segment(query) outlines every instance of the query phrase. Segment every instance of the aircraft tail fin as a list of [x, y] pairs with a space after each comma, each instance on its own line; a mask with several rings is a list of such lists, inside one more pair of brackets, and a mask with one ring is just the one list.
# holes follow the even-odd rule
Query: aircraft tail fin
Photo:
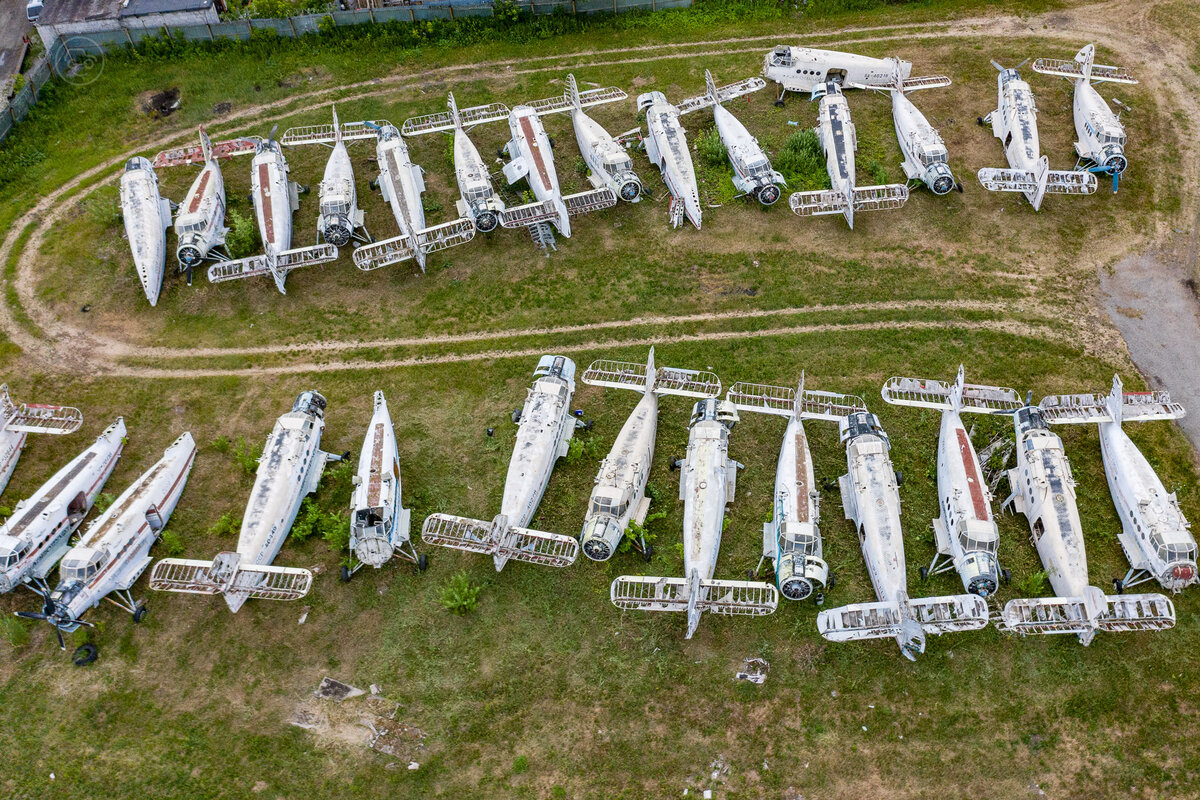
[[422, 527], [421, 538], [428, 543], [460, 550], [493, 556], [497, 571], [502, 570], [508, 559], [556, 567], [567, 567], [576, 560], [579, 550], [578, 541], [573, 537], [539, 531], [510, 525], [505, 515], [498, 515], [490, 522], [445, 514], [436, 513], [429, 516]]
[[202, 124], [199, 128], [199, 136], [201, 149], [204, 163], [212, 160], [212, 144], [204, 126]]
[[606, 360], [595, 360], [583, 374], [581, 380], [589, 385], [645, 391], [652, 391], [660, 395], [675, 395], [701, 399], [717, 397], [721, 390], [721, 382], [715, 373], [667, 367], [656, 367], [652, 348], [646, 364]]
[[1164, 420], [1182, 418], [1186, 412], [1180, 404], [1172, 401], [1168, 392], [1160, 391], [1125, 393], [1119, 376], [1115, 375], [1109, 395], [1087, 394], [1047, 396], [1038, 405], [1044, 419], [1053, 424]]
[[236, 612], [247, 599], [295, 600], [304, 597], [312, 586], [313, 574], [306, 569], [260, 565], [241, 565], [241, 555], [234, 552], [219, 553], [211, 562], [169, 558], [158, 561], [153, 568], [150, 579], [150, 588], [155, 590], [208, 595], [224, 595], [231, 609]]
[[83, 422], [82, 412], [78, 408], [41, 404], [24, 404], [16, 405], [11, 399], [7, 384], [0, 384], [0, 415], [3, 419], [0, 428], [21, 433], [36, 433], [69, 434], [79, 429]]
[[702, 613], [707, 612], [724, 615], [743, 615], [758, 616], [774, 613], [778, 604], [778, 590], [772, 585], [764, 582], [746, 581], [704, 580], [694, 571], [691, 579], [647, 576], [620, 576], [610, 585], [610, 600], [616, 607], [627, 610], [634, 609], [652, 611], [686, 612], [688, 616], [688, 639], [694, 632]]
[[961, 364], [956, 380], [953, 384], [927, 379], [892, 377], [884, 385], [880, 393], [886, 402], [896, 405], [996, 414], [1012, 413], [1024, 405], [1016, 390], [1006, 387], [966, 384], [964, 370]]
[[447, 101], [447, 105], [451, 119], [454, 128], [462, 128], [462, 123], [461, 118], [456, 101], [452, 92], [448, 92]]
[[1082, 48], [1076, 55], [1074, 60], [1077, 65], [1082, 77], [1085, 81], [1090, 80], [1094, 61], [1094, 45], [1090, 43]]
[[331, 106], [333, 122], [333, 129], [334, 145], [343, 143], [343, 135], [335, 105]]
[[706, 94], [712, 104], [715, 105], [720, 103], [717, 92], [717, 87], [710, 71], [706, 68], [705, 73]]
[[568, 74], [565, 80], [567, 98], [572, 108], [576, 110], [581, 110], [582, 106], [576, 81], [573, 74]]

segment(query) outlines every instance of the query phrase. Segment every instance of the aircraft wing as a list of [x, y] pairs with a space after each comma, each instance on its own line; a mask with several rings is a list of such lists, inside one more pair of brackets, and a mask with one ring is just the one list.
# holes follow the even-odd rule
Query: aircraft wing
[[[954, 384], [928, 379], [893, 377], [886, 382], [882, 390], [882, 395], [887, 402], [898, 405], [944, 409], [949, 408], [949, 398]], [[1023, 406], [1020, 396], [1013, 388], [963, 384], [962, 408], [983, 412], [1013, 412]]]
[[1046, 193], [1088, 195], [1095, 192], [1098, 184], [1094, 173], [1076, 170], [1066, 171], [1048, 171]]
[[[1038, 58], [1033, 62], [1032, 69], [1038, 73], [1057, 76], [1072, 79], [1078, 79], [1084, 77], [1082, 65], [1075, 60], [1047, 59]], [[1137, 84], [1138, 82], [1127, 68], [1106, 65], [1092, 64], [1090, 79], [1095, 82], [1103, 81], [1130, 84]]]
[[[454, 129], [453, 115], [447, 111], [435, 114], [411, 118], [404, 122], [400, 132], [405, 136], [409, 136]], [[472, 107], [460, 110], [460, 119], [464, 128], [480, 124], [504, 120], [508, 118], [510, 111], [506, 105], [498, 103]]]
[[[193, 164], [201, 164], [205, 162], [203, 148], [199, 145], [189, 147], [172, 149], [159, 152], [153, 160], [153, 167], [157, 168]], [[256, 137], [242, 137], [235, 139], [222, 141], [214, 143], [212, 147], [212, 156], [217, 159], [246, 154], [255, 152], [261, 140]]]

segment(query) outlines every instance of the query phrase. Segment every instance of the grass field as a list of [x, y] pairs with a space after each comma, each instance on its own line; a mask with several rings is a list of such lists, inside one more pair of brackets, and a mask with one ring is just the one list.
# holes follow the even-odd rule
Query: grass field
[[[186, 429], [202, 448], [170, 530], [184, 557], [205, 558], [237, 542], [219, 520], [240, 518], [252, 480], [234, 456], [239, 438], [255, 448], [298, 392], [315, 387], [330, 399], [324, 450], [358, 452], [376, 388], [386, 391], [400, 444], [405, 497], [415, 528], [434, 510], [488, 518], [497, 511], [520, 406], [539, 352], [640, 361], [653, 343], [658, 364], [715, 370], [723, 380], [793, 384], [804, 369], [808, 387], [861, 394], [889, 431], [901, 485], [910, 589], [915, 596], [959, 591], [954, 574], [919, 582], [918, 568], [934, 556], [936, 413], [885, 406], [878, 389], [893, 374], [950, 379], [961, 362], [969, 379], [1042, 394], [1105, 390], [1115, 370], [1141, 387], [1121, 339], [1096, 302], [1096, 274], [1132, 248], [1149, 246], [1194, 210], [1183, 180], [1150, 167], [1184, 151], [1188, 126], [1148, 82], [1114, 92], [1129, 107], [1131, 168], [1118, 195], [1048, 199], [1042, 210], [980, 189], [973, 172], [1003, 163], [1000, 144], [974, 120], [995, 106], [994, 58], [1008, 66], [1031, 56], [1068, 57], [1096, 30], [1098, 9], [1069, 3], [1036, 8], [965, 6], [954, 14], [990, 13], [984, 22], [950, 19], [948, 4], [791, 16], [760, 5], [719, 14], [572, 33], [533, 44], [502, 40], [394, 51], [392, 43], [278, 44], [267, 57], [241, 51], [111, 59], [98, 81], [81, 90], [58, 89], [0, 150], [0, 217], [8, 226], [4, 374], [18, 400], [72, 403], [85, 411], [85, 428], [73, 437], [32, 437], [3, 502], [24, 496], [121, 413], [130, 441], [107, 489], [116, 495]], [[251, 602], [235, 617], [216, 599], [154, 594], [141, 626], [110, 606], [92, 611], [100, 661], [80, 670], [55, 648], [52, 631], [5, 616], [0, 623], [0, 795], [18, 797], [374, 797], [660, 798], [713, 790], [715, 798], [1194, 797], [1200, 794], [1196, 763], [1198, 605], [1191, 592], [1176, 596], [1177, 628], [1159, 635], [1101, 635], [1086, 649], [1068, 637], [1016, 640], [992, 630], [934, 638], [918, 663], [903, 661], [892, 641], [836, 646], [817, 636], [813, 605], [782, 602], [777, 614], [757, 620], [706, 617], [688, 642], [682, 617], [619, 612], [608, 601], [608, 584], [620, 573], [680, 575], [682, 506], [669, 462], [686, 448], [687, 401], [663, 399], [652, 484], [657, 493], [652, 563], [630, 554], [560, 570], [513, 564], [496, 574], [489, 560], [419, 544], [431, 564], [422, 575], [400, 562], [339, 582], [340, 554], [319, 538], [286, 544], [278, 563], [320, 569], [312, 592], [297, 604]], [[431, 258], [427, 275], [408, 265], [362, 274], [348, 260], [292, 274], [284, 297], [267, 281], [188, 286], [170, 277], [157, 309], [147, 307], [121, 235], [114, 178], [122, 159], [190, 140], [202, 121], [219, 137], [324, 122], [335, 99], [341, 119], [404, 118], [441, 109], [447, 89], [463, 104], [536, 99], [560, 92], [562, 76], [627, 89], [632, 98], [594, 113], [614, 134], [637, 125], [632, 95], [658, 88], [674, 101], [701, 92], [706, 66], [723, 84], [754, 74], [776, 38], [910, 57], [915, 73], [952, 75], [953, 86], [913, 97], [946, 139], [963, 192], [939, 199], [920, 189], [902, 211], [814, 221], [730, 198], [722, 168], [703, 169], [704, 230], [668, 229], [662, 183], [641, 153], [634, 163], [654, 197], [581, 218], [548, 259], [521, 232], [500, 232]], [[732, 433], [730, 456], [745, 464], [729, 514], [717, 577], [738, 579], [757, 562], [783, 423], [748, 415]], [[596, 426], [556, 468], [534, 526], [577, 533], [596, 470], [637, 396], [580, 386], [574, 402]], [[1061, 430], [1075, 472], [1093, 582], [1103, 588], [1126, 569], [1093, 428]], [[1174, 424], [1145, 424], [1129, 430], [1191, 519], [1200, 519], [1195, 452]], [[873, 599], [868, 575], [837, 492], [823, 492], [825, 555], [838, 579], [826, 607]], [[887, 97], [853, 94], [860, 175], [901, 176]], [[730, 106], [773, 154], [791, 132], [816, 123], [816, 107], [800, 96], [775, 109], [772, 87]], [[1073, 165], [1069, 83], [1029, 74], [1039, 104], [1042, 145], [1055, 168]], [[1002, 516], [1000, 559], [1015, 577], [996, 599], [1049, 593], [1023, 517]], [[412, 139], [413, 159], [427, 168], [429, 220], [450, 220], [455, 196], [446, 138]], [[315, 241], [315, 192], [327, 150], [289, 149], [293, 177], [314, 187], [295, 216], [299, 242]], [[1170, 28], [1174, 5], [1157, 3], [1131, 41], [1096, 39], [1103, 56], [1120, 65]], [[394, 235], [390, 210], [365, 184], [376, 170], [369, 143], [350, 148], [372, 234]], [[390, 756], [367, 750], [361, 717], [394, 717], [424, 733]], [[548, 118], [564, 189], [584, 188], [568, 118]], [[834, 426], [807, 425], [821, 483], [846, 470]], [[315, 701], [311, 692], [325, 675], [363, 687], [378, 683], [387, 703]], [[476, 610], [456, 617], [440, 605], [442, 589], [461, 570], [481, 589]], [[177, 86], [184, 101], [176, 115], [150, 120], [136, 107], [139, 94]], [[247, 215], [248, 162], [223, 166], [231, 207]], [[735, 682], [733, 674], [750, 655], [772, 663], [764, 686]], [[344, 475], [326, 480], [315, 502], [340, 513], [348, 492]], [[159, 172], [165, 193], [178, 200], [195, 174], [187, 168]], [[504, 142], [503, 125], [471, 131], [485, 157]], [[1007, 430], [1002, 420], [976, 421], [976, 446]], [[713, 123], [707, 111], [683, 118], [692, 143]], [[0, 612], [35, 607], [26, 593], [0, 598]], [[63, 196], [30, 219], [21, 215], [62, 186]], [[113, 164], [77, 186], [68, 182], [101, 164]], [[313, 731], [288, 724], [309, 714]]]

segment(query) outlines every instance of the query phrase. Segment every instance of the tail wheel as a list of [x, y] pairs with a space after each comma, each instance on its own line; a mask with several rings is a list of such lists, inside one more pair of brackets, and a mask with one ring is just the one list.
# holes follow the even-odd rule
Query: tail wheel
[[924, 566], [919, 568], [919, 576], [922, 581], [928, 580], [928, 568]]
[[347, 583], [351, 580], [352, 574], [348, 566], [343, 565], [340, 569], [340, 578], [342, 582], [347, 582]]
[[148, 612], [148, 608], [144, 601], [136, 606], [132, 616], [132, 618], [134, 623], [139, 623], [143, 621]]
[[643, 555], [644, 560], [648, 563], [650, 562], [654, 552], [653, 546], [648, 543], [644, 546]]
[[95, 644], [87, 643], [78, 647], [73, 653], [72, 660], [75, 665], [81, 667], [86, 666], [96, 661], [98, 657], [98, 649]]
[[1119, 595], [1124, 593], [1125, 586], [1122, 580], [1114, 578], [1113, 583], [1114, 591]]
[[417, 568], [419, 572], [424, 572], [428, 567], [428, 556], [425, 554], [418, 555]]

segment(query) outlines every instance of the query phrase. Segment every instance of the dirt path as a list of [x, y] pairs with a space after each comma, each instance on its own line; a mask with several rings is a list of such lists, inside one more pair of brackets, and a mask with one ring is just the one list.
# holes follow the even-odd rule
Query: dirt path
[[[103, 176], [90, 190], [117, 180], [116, 167], [133, 154], [161, 149], [188, 139], [192, 132], [181, 130], [153, 140], [87, 171], [43, 198], [11, 227], [0, 246], [0, 263], [10, 256], [22, 231], [32, 222], [38, 223], [18, 256], [14, 286], [22, 310], [43, 335], [36, 335], [18, 320], [6, 297], [0, 304], [0, 324], [17, 345], [46, 369], [87, 374], [145, 377], [200, 377], [260, 372], [289, 373], [367, 368], [482, 359], [525, 354], [523, 350], [423, 357], [381, 362], [300, 363], [253, 369], [171, 369], [120, 364], [127, 357], [162, 359], [307, 353], [335, 353], [370, 348], [417, 347], [682, 322], [703, 322], [821, 312], [953, 308], [1006, 312], [1007, 304], [978, 301], [937, 301], [888, 302], [614, 320], [556, 328], [354, 342], [314, 342], [243, 348], [150, 348], [91, 334], [57, 319], [36, 297], [36, 255], [44, 236], [77, 200], [72, 195], [85, 183]], [[1125, 3], [1109, 2], [1030, 18], [1011, 16], [979, 17], [946, 22], [844, 29], [810, 36], [818, 39], [837, 38], [838, 45], [951, 36], [1031, 36], [1061, 39], [1074, 45], [1090, 39], [1105, 42], [1146, 78], [1163, 87], [1168, 106], [1179, 108], [1191, 119], [1200, 119], [1196, 78], [1189, 68], [1186, 46], [1156, 31], [1150, 14], [1159, 3], [1146, 3], [1131, 11]], [[420, 73], [425, 82], [487, 67], [512, 75], [571, 69], [585, 59], [594, 66], [599, 55], [604, 63], [623, 64], [761, 51], [762, 46], [729, 49], [733, 45], [778, 41], [777, 35], [568, 53], [437, 68]], [[240, 132], [267, 114], [332, 95], [343, 100], [394, 92], [382, 86], [412, 81], [412, 73], [398, 73], [361, 83], [321, 89], [242, 110], [219, 121], [221, 131]], [[754, 333], [709, 332], [674, 338], [683, 341], [854, 329], [853, 325], [783, 327]], [[1200, 164], [1191, 138], [1176, 130], [1181, 149], [1192, 157], [1180, 159], [1186, 185], [1196, 185]], [[1161, 284], [1178, 265], [1143, 259], [1142, 283]], [[1200, 385], [1189, 389], [1166, 382], [1182, 401], [1200, 407]], [[1169, 222], [1161, 219], [1145, 240], [1162, 240], [1169, 231]], [[916, 327], [926, 323], [861, 323], [862, 327]], [[1139, 344], [1129, 343], [1135, 363], [1146, 361]], [[605, 342], [605, 347], [647, 343], [638, 338], [627, 342]], [[964, 323], [937, 323], [931, 325], [969, 327]], [[571, 346], [576, 351], [596, 347], [592, 344]], [[978, 323], [983, 327], [1004, 328], [999, 323]], [[1114, 316], [1118, 327], [1130, 317]], [[1122, 254], [1096, 254], [1102, 260]], [[1125, 251], [1139, 243], [1124, 243]]]

